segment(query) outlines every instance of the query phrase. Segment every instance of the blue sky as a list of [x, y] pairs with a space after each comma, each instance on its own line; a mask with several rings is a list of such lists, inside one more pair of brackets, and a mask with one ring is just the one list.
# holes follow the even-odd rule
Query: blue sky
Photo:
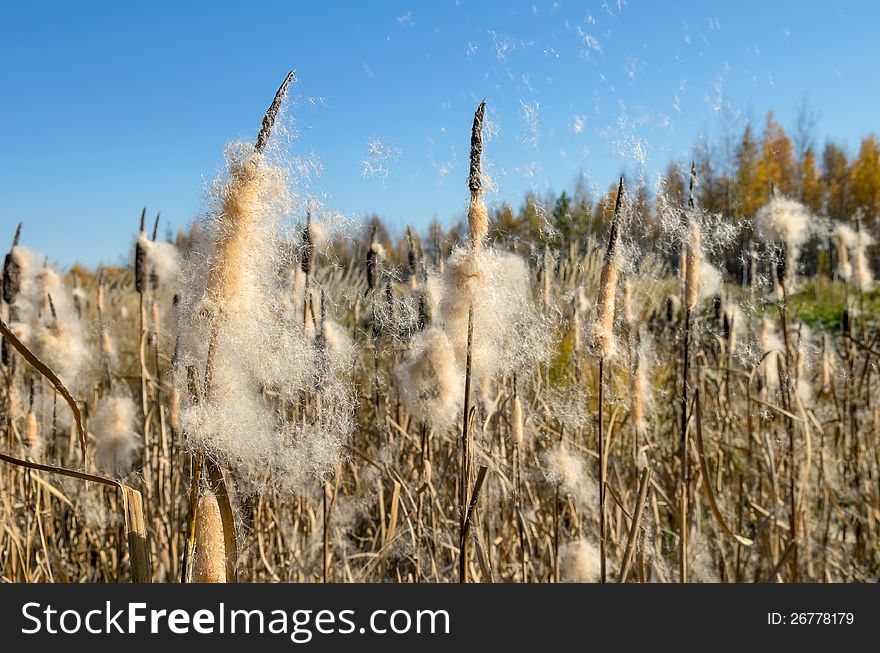
[[767, 109], [774, 109], [783, 125], [791, 129], [804, 96], [818, 116], [815, 132], [818, 145], [830, 137], [854, 152], [861, 136], [877, 129], [880, 2], [601, 2], [491, 2], [473, 0], [410, 2], [148, 3], [5, 3], [0, 11], [0, 250], [20, 219], [25, 222], [24, 243], [62, 264], [117, 262], [127, 253], [143, 205], [177, 230], [201, 214], [204, 185], [221, 169], [223, 148], [231, 140], [254, 137], [267, 104], [288, 68], [299, 72], [289, 117], [296, 136], [290, 151], [323, 171], [308, 186], [331, 206], [356, 218], [376, 211], [391, 227], [422, 226], [435, 217], [448, 224], [460, 218], [466, 205], [467, 150], [473, 109], [487, 96], [491, 131], [486, 153], [497, 189], [488, 199], [519, 204], [525, 192], [570, 189], [581, 172], [602, 191], [621, 173], [653, 179], [670, 158], [685, 158], [699, 135], [718, 133], [724, 120], [762, 122]]

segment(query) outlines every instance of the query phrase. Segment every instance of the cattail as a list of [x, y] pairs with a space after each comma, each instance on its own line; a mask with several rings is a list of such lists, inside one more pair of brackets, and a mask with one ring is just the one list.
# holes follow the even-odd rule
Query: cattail
[[140, 445], [140, 439], [135, 430], [137, 418], [137, 407], [134, 401], [127, 397], [105, 396], [98, 401], [91, 423], [96, 442], [95, 455], [95, 463], [102, 472], [117, 475], [125, 474], [131, 466], [133, 454]]
[[407, 226], [406, 233], [407, 243], [408, 247], [407, 252], [407, 274], [409, 278], [411, 289], [414, 290], [417, 288], [417, 260], [414, 241], [411, 228]]
[[810, 212], [804, 205], [792, 200], [774, 196], [768, 203], [757, 211], [754, 221], [755, 232], [761, 240], [768, 244], [781, 244], [781, 253], [777, 258], [777, 264], [781, 263], [782, 267], [777, 266], [777, 280], [782, 284], [790, 286], [793, 282], [800, 250], [810, 236], [810, 225], [813, 221]]
[[179, 429], [180, 421], [180, 413], [181, 397], [179, 388], [177, 384], [172, 384], [169, 412], [169, 423], [171, 427], [175, 431]]
[[378, 242], [374, 240], [375, 236], [375, 230], [372, 230], [366, 257], [366, 272], [368, 289], [373, 290], [376, 286], [378, 266], [379, 261], [385, 257], [385, 251], [383, 246]]
[[849, 255], [847, 233], [852, 231], [844, 225], [840, 225], [835, 233], [837, 248], [838, 261], [837, 270], [838, 274], [843, 281], [849, 282], [852, 276], [852, 266], [849, 260]]
[[302, 233], [301, 252], [301, 269], [306, 276], [311, 273], [314, 247], [311, 236], [311, 212], [307, 212], [307, 223]]
[[600, 280], [596, 306], [596, 316], [592, 331], [593, 346], [600, 358], [610, 357], [614, 352], [614, 344], [613, 327], [615, 307], [615, 300], [618, 272], [616, 245], [618, 226], [618, 217], [620, 212], [623, 192], [623, 178], [621, 176], [615, 209], [611, 224], [608, 243], [600, 276]]
[[692, 310], [696, 307], [699, 297], [699, 273], [701, 265], [701, 232], [699, 224], [695, 221], [692, 221], [689, 229], [689, 238], [686, 251], [685, 264], [685, 306], [686, 310]]
[[524, 443], [524, 421], [522, 404], [518, 394], [514, 396], [511, 418], [511, 430], [516, 447], [521, 451]]
[[483, 99], [475, 113], [472, 130], [470, 157], [470, 169], [468, 185], [471, 194], [468, 213], [471, 249], [475, 251], [482, 246], [488, 234], [488, 211], [480, 197], [482, 192], [481, 161], [483, 146], [482, 130], [485, 108], [485, 101]]
[[215, 248], [214, 260], [210, 267], [207, 294], [215, 303], [217, 307], [227, 310], [241, 298], [250, 295], [246, 279], [249, 271], [247, 267], [249, 259], [258, 255], [262, 243], [254, 236], [267, 208], [264, 199], [272, 189], [280, 191], [280, 180], [277, 170], [267, 167], [261, 154], [255, 152], [243, 158], [231, 161], [230, 166], [231, 179], [225, 188], [218, 220], [221, 224]]
[[780, 388], [779, 359], [780, 352], [783, 351], [783, 344], [775, 331], [773, 324], [769, 318], [762, 318], [759, 333], [759, 340], [764, 358], [762, 362], [766, 391], [771, 393]]
[[18, 259], [16, 250], [20, 237], [22, 227], [22, 223], [19, 223], [13, 240], [13, 244], [10, 250], [6, 255], [4, 261], [2, 284], [2, 297], [5, 302], [10, 305], [14, 303], [21, 286], [21, 265]]
[[226, 583], [226, 558], [223, 526], [219, 506], [214, 493], [206, 493], [201, 498], [198, 503], [195, 536], [195, 550], [192, 571], [192, 581], [196, 583]]
[[23, 444], [30, 450], [36, 449], [39, 443], [36, 414], [32, 406], [26, 416], [25, 423], [25, 427], [23, 435]]
[[115, 347], [111, 338], [108, 328], [101, 328], [101, 350], [102, 354], [107, 360], [111, 360], [115, 359], [116, 353]]
[[99, 283], [97, 290], [96, 297], [96, 307], [99, 315], [103, 315], [106, 311], [105, 300], [105, 291], [103, 283]]
[[860, 291], [865, 292], [869, 291], [873, 286], [873, 274], [866, 253], [866, 247], [873, 243], [873, 238], [868, 234], [860, 231], [857, 235], [856, 243], [854, 248], [853, 257], [854, 277], [856, 286]]
[[736, 321], [736, 316], [737, 312], [736, 307], [732, 306], [724, 311], [724, 337], [727, 343], [727, 349], [729, 353], [733, 353], [735, 351], [737, 343], [737, 329], [739, 326]]
[[142, 211], [140, 219], [140, 228], [138, 237], [135, 248], [135, 270], [135, 288], [138, 293], [143, 294], [147, 288], [147, 247], [146, 243], [147, 237], [144, 226], [146, 211], [146, 206]]

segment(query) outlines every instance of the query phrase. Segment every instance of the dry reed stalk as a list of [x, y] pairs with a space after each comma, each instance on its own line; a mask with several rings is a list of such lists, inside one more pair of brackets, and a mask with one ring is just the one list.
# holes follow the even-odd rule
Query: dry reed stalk
[[0, 452], [0, 460], [21, 468], [43, 471], [68, 477], [97, 483], [116, 488], [121, 492], [124, 523], [127, 537], [131, 578], [133, 583], [150, 583], [152, 579], [150, 549], [147, 539], [146, 523], [141, 495], [139, 491], [122, 482], [80, 471], [23, 460]]
[[642, 516], [646, 500], [651, 475], [651, 471], [649, 467], [645, 467], [641, 473], [639, 483], [639, 489], [636, 507], [633, 513], [629, 535], [623, 561], [618, 577], [618, 583], [625, 583], [628, 575], [636, 542], [638, 539], [639, 530], [641, 526]]

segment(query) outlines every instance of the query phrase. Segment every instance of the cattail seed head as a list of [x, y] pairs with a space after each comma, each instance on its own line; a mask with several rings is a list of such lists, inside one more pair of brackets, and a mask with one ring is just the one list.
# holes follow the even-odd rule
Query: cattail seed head
[[301, 269], [308, 276], [311, 272], [314, 247], [311, 236], [311, 215], [310, 212], [307, 216], [307, 223], [302, 233], [301, 252]]
[[524, 423], [522, 403], [518, 395], [514, 396], [511, 418], [511, 429], [513, 437], [517, 447], [521, 450], [524, 442]]
[[485, 205], [478, 195], [472, 195], [469, 207], [468, 215], [470, 234], [470, 243], [473, 250], [480, 248], [484, 242], [488, 234], [488, 213]]
[[198, 505], [195, 534], [195, 548], [192, 572], [192, 581], [198, 583], [226, 583], [226, 563], [225, 544], [222, 521], [218, 503], [214, 493], [206, 493], [201, 498]]
[[615, 347], [613, 327], [615, 308], [615, 297], [618, 274], [618, 269], [616, 257], [604, 263], [601, 271], [599, 288], [596, 306], [596, 316], [592, 331], [593, 347], [597, 350], [599, 357], [610, 357], [614, 352]]
[[601, 271], [598, 292], [595, 321], [592, 328], [592, 345], [598, 356], [602, 358], [611, 357], [615, 350], [615, 344], [613, 330], [618, 270], [616, 244], [618, 233], [618, 221], [622, 203], [623, 189], [623, 178], [621, 176], [614, 213], [611, 223], [608, 242]]
[[482, 189], [481, 166], [481, 159], [483, 148], [483, 141], [482, 132], [486, 101], [482, 100], [475, 113], [473, 123], [472, 130], [470, 154], [470, 165], [468, 185], [471, 194], [475, 196], [480, 194]]
[[39, 445], [39, 440], [36, 415], [32, 406], [26, 415], [25, 426], [23, 434], [23, 444], [30, 450], [34, 450]]
[[842, 280], [849, 282], [852, 276], [852, 266], [849, 260], [849, 252], [848, 248], [847, 235], [846, 231], [852, 231], [847, 228], [845, 232], [843, 228], [838, 228], [835, 233], [837, 248], [838, 261], [837, 268], [837, 273]]
[[176, 431], [180, 426], [180, 413], [181, 397], [179, 388], [177, 384], [172, 385], [169, 413], [169, 423], [172, 429]]
[[144, 208], [141, 215], [139, 235], [135, 247], [134, 273], [135, 279], [135, 288], [138, 293], [143, 294], [147, 289], [147, 278], [148, 274], [147, 267], [147, 236], [144, 227], [146, 208]]
[[472, 129], [470, 159], [470, 167], [468, 185], [471, 194], [468, 215], [471, 249], [475, 251], [482, 246], [488, 233], [488, 211], [480, 196], [482, 192], [482, 181], [481, 160], [483, 148], [482, 130], [485, 108], [485, 101], [483, 99], [475, 113]]
[[2, 298], [9, 305], [13, 304], [20, 289], [21, 281], [21, 265], [16, 251], [20, 237], [22, 226], [19, 222], [14, 238], [12, 247], [5, 257], [4, 262], [2, 284]]
[[115, 359], [116, 351], [108, 329], [104, 327], [101, 331], [101, 350], [102, 354], [106, 359], [111, 360]]

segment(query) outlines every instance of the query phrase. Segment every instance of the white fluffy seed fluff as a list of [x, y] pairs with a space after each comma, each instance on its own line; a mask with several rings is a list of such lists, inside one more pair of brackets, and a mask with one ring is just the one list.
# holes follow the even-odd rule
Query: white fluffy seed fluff
[[786, 283], [794, 281], [796, 272], [798, 258], [802, 247], [810, 236], [812, 217], [808, 209], [802, 204], [793, 200], [780, 197], [774, 197], [756, 213], [754, 221], [755, 232], [762, 241], [769, 244], [780, 243], [785, 245], [786, 267]]
[[586, 515], [591, 516], [596, 512], [598, 503], [598, 485], [590, 475], [583, 459], [570, 451], [563, 441], [547, 450], [543, 455], [544, 473], [548, 482], [559, 487], [561, 492], [573, 498], [577, 503], [579, 507]]
[[872, 270], [867, 257], [865, 245], [861, 243], [865, 240], [865, 237], [870, 238], [867, 234], [863, 234], [863, 238], [860, 239], [860, 243], [855, 250], [853, 259], [854, 269], [854, 278], [856, 285], [860, 291], [865, 292], [869, 291], [873, 288], [874, 282]]
[[174, 244], [160, 241], [153, 241], [148, 238], [145, 232], [140, 232], [136, 242], [146, 251], [148, 271], [151, 275], [155, 274], [161, 287], [172, 289], [176, 286], [178, 280], [180, 268], [180, 259], [178, 251]]
[[138, 408], [132, 399], [122, 396], [105, 396], [98, 400], [90, 425], [96, 443], [94, 459], [96, 466], [104, 473], [118, 476], [123, 475], [130, 469], [134, 454], [141, 445], [141, 439], [136, 431]]
[[[228, 171], [215, 187], [215, 207], [183, 267], [179, 318], [181, 371], [193, 366], [200, 379], [204, 374], [212, 331], [216, 336], [209, 398], [190, 396], [186, 374], [176, 375], [181, 398], [180, 424], [193, 446], [231, 466], [240, 481], [259, 487], [268, 482], [288, 493], [299, 489], [308, 479], [325, 479], [333, 474], [354, 426], [354, 393], [349, 379], [355, 351], [346, 333], [329, 318], [304, 330], [302, 301], [291, 301], [292, 288], [279, 277], [279, 270], [289, 269], [289, 248], [283, 245], [282, 220], [294, 210], [286, 172], [255, 152], [251, 144], [234, 144], [227, 149]], [[299, 404], [305, 395], [321, 405], [314, 420], [290, 420], [278, 405]], [[318, 302], [321, 293], [312, 289]]]
[[13, 253], [20, 269], [20, 289], [13, 306], [15, 319], [10, 326], [19, 339], [56, 373], [71, 391], [76, 392], [88, 383], [84, 376], [90, 355], [85, 336], [85, 327], [75, 306], [73, 292], [64, 282], [57, 270], [47, 264], [38, 265], [38, 255], [21, 246], [15, 246]]
[[547, 324], [547, 317], [537, 310], [531, 298], [528, 269], [522, 257], [485, 246], [475, 252], [457, 246], [448, 259], [444, 277], [438, 324], [448, 335], [460, 367], [464, 368], [467, 349], [468, 309], [473, 305], [474, 316], [472, 360], [474, 378], [527, 371], [550, 356], [551, 332]]
[[592, 583], [601, 581], [601, 562], [599, 548], [595, 543], [585, 538], [581, 538], [564, 545], [560, 552], [561, 574], [564, 581], [576, 583]]
[[402, 363], [395, 368], [395, 376], [400, 389], [401, 400], [409, 413], [417, 420], [441, 430], [451, 425], [460, 412], [463, 395], [463, 373], [457, 362], [453, 347], [446, 333], [438, 328], [429, 328], [414, 338]]
[[835, 238], [837, 246], [837, 254], [838, 258], [837, 269], [837, 273], [841, 279], [848, 283], [851, 279], [853, 270], [849, 258], [849, 250], [854, 245], [856, 238], [855, 232], [848, 226], [844, 224], [839, 224], [835, 230]]
[[622, 312], [624, 324], [631, 327], [634, 323], [633, 300], [633, 283], [627, 278], [622, 285], [622, 295], [621, 299], [622, 303]]
[[874, 242], [873, 236], [863, 231], [855, 231], [845, 224], [839, 224], [834, 231], [837, 245], [838, 263], [837, 270], [838, 274], [844, 281], [851, 282], [860, 290], [864, 292], [872, 289], [874, 284], [873, 274], [867, 256], [867, 250]]

